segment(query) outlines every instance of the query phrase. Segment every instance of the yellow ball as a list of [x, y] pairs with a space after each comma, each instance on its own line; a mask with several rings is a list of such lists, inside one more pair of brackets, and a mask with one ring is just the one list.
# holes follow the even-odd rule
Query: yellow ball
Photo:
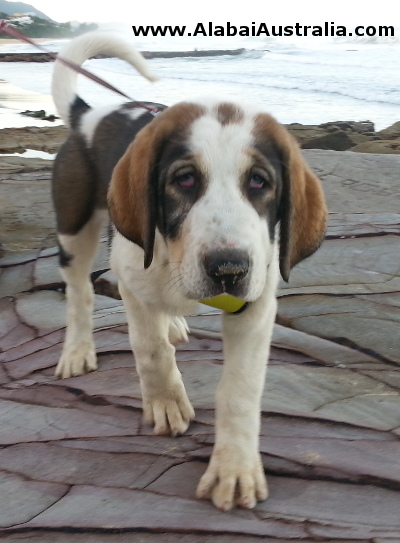
[[210, 298], [200, 300], [200, 303], [216, 308], [223, 310], [230, 313], [234, 313], [240, 310], [246, 303], [246, 302], [240, 299], [228, 294], [223, 294]]

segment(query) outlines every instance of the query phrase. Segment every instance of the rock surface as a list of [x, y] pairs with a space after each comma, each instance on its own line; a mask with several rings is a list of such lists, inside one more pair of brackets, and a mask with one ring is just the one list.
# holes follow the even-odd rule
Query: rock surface
[[27, 149], [33, 149], [51, 153], [56, 153], [61, 145], [65, 140], [68, 134], [68, 129], [64, 126], [53, 126], [46, 128], [41, 128], [33, 126], [21, 128], [5, 128], [0, 130], [0, 153], [21, 153]]
[[400, 123], [398, 122], [387, 128], [379, 132], [375, 132], [374, 125], [371, 121], [360, 122], [348, 121], [339, 121], [335, 122], [324, 123], [320, 125], [303, 125], [295, 123], [287, 126], [288, 130], [295, 136], [303, 149], [319, 149], [341, 151], [350, 150], [354, 152], [369, 153], [400, 154]]
[[[270, 489], [270, 498], [251, 511], [238, 509], [228, 513], [218, 512], [209, 502], [194, 499], [195, 487], [209, 459], [214, 438], [214, 396], [223, 361], [219, 312], [205, 308], [188, 319], [192, 332], [189, 343], [177, 347], [177, 360], [197, 416], [184, 437], [155, 436], [142, 420], [139, 382], [129, 344], [122, 302], [116, 299], [112, 276], [107, 272], [108, 240], [104, 239], [95, 265], [97, 290], [94, 325], [99, 371], [85, 376], [56, 381], [53, 375], [63, 340], [65, 300], [57, 268], [57, 249], [42, 249], [49, 212], [49, 169], [11, 173], [0, 179], [0, 195], [6, 183], [14, 183], [7, 194], [29, 190], [24, 182], [36, 183], [34, 194], [42, 193], [32, 208], [43, 204], [37, 238], [28, 252], [8, 252], [0, 261], [0, 539], [5, 542], [70, 543], [253, 543], [263, 540], [273, 543], [305, 542], [346, 543], [398, 543], [400, 539], [400, 243], [399, 187], [400, 157], [310, 150], [304, 153], [323, 182], [331, 212], [326, 239], [319, 252], [293, 270], [289, 284], [280, 284], [278, 315], [263, 401], [260, 447]], [[18, 231], [27, 241], [28, 229]], [[24, 222], [25, 210], [15, 219]]]
[[[297, 123], [285, 125], [288, 130], [298, 141], [303, 149], [320, 149], [341, 151], [348, 150], [371, 153], [398, 154], [400, 142], [400, 121], [376, 133], [373, 123], [369, 121], [359, 122], [349, 121], [328, 122], [320, 125], [304, 125]], [[33, 127], [0, 129], [0, 158], [2, 153], [17, 153], [22, 152], [26, 149], [35, 149], [52, 153], [56, 153], [69, 132], [64, 126], [51, 126], [47, 128]], [[44, 113], [38, 110], [37, 114]]]

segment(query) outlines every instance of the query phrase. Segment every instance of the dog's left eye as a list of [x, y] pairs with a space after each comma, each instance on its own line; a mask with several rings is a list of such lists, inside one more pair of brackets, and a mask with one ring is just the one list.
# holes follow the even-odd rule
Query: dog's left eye
[[176, 176], [174, 180], [177, 185], [182, 188], [191, 188], [195, 187], [196, 183], [196, 179], [194, 174], [191, 172], [189, 172], [184, 174]]
[[257, 174], [252, 174], [249, 179], [248, 185], [250, 189], [256, 190], [260, 190], [266, 187], [267, 186], [267, 182], [261, 175]]

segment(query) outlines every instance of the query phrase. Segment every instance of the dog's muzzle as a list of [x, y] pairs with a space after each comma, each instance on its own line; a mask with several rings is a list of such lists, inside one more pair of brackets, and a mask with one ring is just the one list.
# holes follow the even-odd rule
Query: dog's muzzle
[[203, 261], [204, 271], [211, 281], [213, 286], [213, 290], [220, 293], [213, 297], [201, 300], [201, 303], [232, 313], [240, 312], [248, 303], [236, 296], [240, 296], [243, 292], [243, 288], [250, 270], [250, 260], [248, 254], [244, 250], [226, 249], [218, 249], [210, 252], [205, 255]]
[[215, 250], [205, 255], [204, 260], [204, 268], [208, 276], [221, 292], [231, 294], [238, 288], [240, 284], [247, 276], [250, 268], [250, 260], [248, 255], [244, 250], [223, 249], [221, 250]]

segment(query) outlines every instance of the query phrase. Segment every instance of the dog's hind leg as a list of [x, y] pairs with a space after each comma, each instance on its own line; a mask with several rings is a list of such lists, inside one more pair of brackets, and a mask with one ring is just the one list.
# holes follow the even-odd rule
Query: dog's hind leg
[[67, 324], [66, 335], [63, 350], [56, 369], [56, 376], [63, 378], [84, 374], [97, 368], [96, 357], [92, 331], [93, 287], [90, 278], [93, 261], [97, 250], [101, 229], [108, 217], [107, 210], [97, 210], [79, 232], [73, 235], [59, 234], [61, 274], [66, 283], [67, 311]]

